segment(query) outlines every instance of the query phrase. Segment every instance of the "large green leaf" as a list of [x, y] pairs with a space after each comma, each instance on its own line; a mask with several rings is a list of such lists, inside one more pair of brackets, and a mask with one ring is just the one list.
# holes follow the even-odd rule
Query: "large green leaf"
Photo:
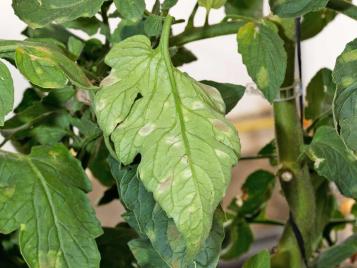
[[152, 49], [149, 39], [144, 36], [135, 36], [115, 45], [106, 58], [106, 63], [113, 68], [110, 76], [103, 81], [103, 87], [97, 94], [95, 100], [95, 108], [99, 124], [103, 131], [113, 142], [118, 159], [125, 164], [130, 164], [138, 153], [142, 156], [138, 171], [146, 189], [153, 193], [155, 199], [167, 214], [175, 223], [187, 242], [187, 246], [192, 254], [197, 253], [210, 232], [214, 212], [223, 196], [231, 178], [231, 167], [236, 164], [240, 146], [235, 128], [224, 118], [224, 103], [216, 89], [199, 83], [173, 67], [169, 55], [168, 47], [169, 25], [172, 18], [168, 17], [165, 23], [161, 42], [157, 49]]
[[10, 73], [8, 69], [5, 64], [0, 61], [0, 126], [4, 126], [4, 121], [5, 115], [7, 115], [12, 110], [14, 101], [14, 92], [13, 81]]
[[221, 83], [213, 81], [207, 80], [203, 80], [202, 83], [216, 88], [220, 93], [224, 101], [226, 108], [226, 113], [228, 113], [236, 106], [239, 101], [243, 96], [246, 88], [244, 86], [227, 83]]
[[307, 148], [306, 152], [309, 157], [314, 163], [314, 167], [318, 174], [325, 177], [331, 181], [335, 182], [342, 193], [348, 197], [357, 198], [357, 158], [345, 145], [338, 135], [335, 129], [331, 127], [320, 127], [316, 133], [311, 144]]
[[94, 239], [102, 233], [99, 223], [95, 217], [94, 211], [91, 207], [85, 193], [91, 190], [91, 186], [79, 162], [73, 158], [63, 145], [58, 145], [51, 147], [45, 146], [35, 147], [29, 156], [2, 152], [0, 158], [0, 232], [7, 234], [20, 229], [19, 241], [22, 254], [30, 267], [37, 268], [68, 268], [91, 267], [95, 268], [99, 266], [100, 257]]
[[324, 68], [319, 71], [311, 80], [307, 87], [307, 92], [306, 96], [307, 106], [305, 109], [305, 114], [306, 118], [314, 120], [320, 117], [324, 113], [332, 110], [332, 104], [336, 87], [332, 79], [332, 71], [328, 69]]
[[269, 268], [271, 267], [270, 262], [270, 255], [268, 251], [266, 250], [264, 250], [248, 259], [245, 263], [244, 262], [243, 268]]
[[121, 16], [132, 23], [138, 22], [142, 17], [144, 13], [145, 9], [145, 0], [134, 0], [136, 1], [130, 0], [114, 0], [114, 2]]
[[332, 21], [333, 21], [336, 16], [336, 12], [329, 9], [324, 8], [324, 9], [318, 11], [310, 12], [304, 15], [302, 19], [301, 28], [301, 36], [302, 40], [305, 40], [313, 37], [318, 34]]
[[34, 28], [39, 28], [44, 26], [52, 22], [60, 23], [73, 20], [79, 17], [91, 17], [95, 15], [100, 8], [104, 0], [83, 0], [79, 1], [75, 0], [13, 0], [13, 8], [15, 11], [16, 15], [31, 27]]
[[316, 11], [325, 7], [327, 4], [329, 0], [270, 0], [270, 5], [273, 12], [275, 14], [281, 17], [297, 17], [305, 14], [312, 11]]
[[[109, 161], [113, 175], [117, 183], [120, 199], [126, 208], [126, 212], [123, 216], [128, 223], [136, 230], [140, 237], [139, 239], [130, 242], [130, 246], [138, 262], [146, 267], [187, 267], [195, 261], [196, 264], [201, 263], [203, 267], [216, 267], [222, 242], [224, 236], [223, 225], [219, 211], [216, 214], [211, 232], [197, 256], [190, 254], [187, 250], [185, 241], [182, 236], [178, 231], [172, 219], [168, 218], [166, 214], [155, 201], [152, 194], [146, 190], [143, 184], [137, 176], [136, 166], [132, 167], [121, 168], [116, 161], [111, 159]], [[156, 262], [162, 264], [158, 266], [154, 266]]]
[[348, 44], [342, 54], [337, 59], [335, 68], [333, 72], [333, 77], [337, 85], [337, 90], [334, 105], [334, 110], [333, 110], [336, 122], [338, 125], [338, 130], [343, 140], [349, 148], [356, 152], [357, 150], [357, 109], [357, 77], [356, 73], [357, 67], [357, 39]]
[[315, 265], [316, 268], [332, 268], [336, 267], [346, 259], [356, 254], [357, 250], [357, 234], [354, 234], [340, 244], [334, 246], [322, 252], [323, 253], [319, 256]]
[[264, 20], [263, 23], [248, 22], [244, 26], [240, 28], [237, 36], [238, 42], [238, 49], [242, 56], [245, 64], [251, 77], [255, 82], [266, 98], [271, 102], [275, 99], [284, 80], [287, 63], [287, 58], [283, 42], [279, 36], [277, 29], [273, 23]]

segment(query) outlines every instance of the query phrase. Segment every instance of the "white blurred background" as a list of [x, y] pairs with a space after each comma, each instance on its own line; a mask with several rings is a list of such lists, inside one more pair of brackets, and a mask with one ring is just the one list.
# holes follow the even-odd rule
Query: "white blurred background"
[[[186, 46], [198, 57], [197, 61], [180, 68], [198, 81], [203, 79], [247, 85], [251, 81], [237, 51], [236, 35], [231, 35], [194, 42]], [[347, 43], [357, 37], [357, 22], [343, 15], [340, 15], [331, 23], [315, 38], [305, 41], [302, 46], [303, 64], [303, 83], [306, 87], [308, 82], [321, 67], [333, 68], [336, 58], [342, 51]], [[273, 138], [274, 131], [270, 104], [260, 96], [246, 94], [233, 111], [229, 114], [229, 118], [235, 123], [240, 133], [242, 144], [242, 155], [254, 155], [258, 150]], [[16, 17], [11, 6], [11, 0], [0, 0], [0, 39], [24, 39], [20, 32], [25, 28], [25, 24]], [[228, 192], [228, 196], [226, 201], [239, 193], [239, 186], [246, 176], [259, 167], [269, 168], [265, 160], [247, 163], [242, 161], [235, 169], [231, 187]], [[97, 213], [103, 224], [111, 226], [116, 224], [120, 218], [120, 213], [109, 212], [120, 207], [119, 202], [113, 203], [97, 209]], [[180, 19], [187, 19], [196, 1], [192, 0], [179, 0], [178, 4], [171, 10], [171, 14]], [[23, 91], [29, 85], [16, 69], [9, 65], [14, 81], [16, 91], [15, 104], [20, 101]], [[224, 16], [223, 9], [211, 11], [210, 23], [219, 22]], [[99, 185], [95, 185], [95, 190], [91, 195], [93, 202], [100, 197], [103, 190]], [[202, 25], [205, 13], [204, 9], [200, 7], [195, 25]], [[174, 25], [174, 33], [179, 33], [185, 25]], [[282, 216], [274, 208], [271, 215]], [[152, 7], [154, 0], [147, 0], [147, 5]], [[115, 29], [118, 20], [112, 22], [112, 29]], [[279, 205], [283, 200], [279, 199], [272, 202]], [[265, 11], [269, 12], [267, 4]], [[280, 207], [273, 204], [272, 207]], [[7, 150], [12, 148], [8, 145]]]

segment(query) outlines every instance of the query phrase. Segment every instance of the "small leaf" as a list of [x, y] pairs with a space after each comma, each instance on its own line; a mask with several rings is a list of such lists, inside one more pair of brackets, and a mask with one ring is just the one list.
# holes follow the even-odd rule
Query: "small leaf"
[[333, 21], [336, 16], [336, 12], [325, 8], [318, 11], [310, 12], [304, 15], [302, 19], [301, 28], [301, 36], [302, 40], [306, 40], [315, 36], [321, 32], [331, 21]]
[[347, 149], [345, 145], [338, 135], [335, 129], [323, 126], [318, 129], [311, 144], [307, 148], [306, 153], [311, 160], [314, 161], [314, 168], [318, 174], [325, 177], [329, 180], [335, 182], [342, 193], [347, 196], [357, 199], [357, 158], [351, 151]]
[[68, 51], [74, 56], [74, 60], [78, 59], [84, 47], [84, 43], [78, 39], [74, 37], [70, 36], [72, 37], [69, 37], [68, 44], [67, 43]]
[[237, 15], [250, 17], [259, 18], [263, 17], [263, 0], [238, 0], [240, 1], [234, 0], [228, 0], [225, 5], [225, 13], [228, 15]]
[[[71, 81], [75, 85], [81, 88], [87, 89], [88, 88], [94, 88], [79, 66], [65, 55], [61, 49], [53, 45], [30, 41], [16, 42], [16, 64], [18, 68], [25, 77], [34, 84], [43, 88], [61, 88], [67, 85], [67, 81]], [[2, 45], [0, 41], [0, 46]]]
[[151, 37], [160, 35], [161, 33], [163, 20], [162, 17], [155, 15], [151, 15], [145, 20], [144, 25], [144, 30], [147, 36]]
[[277, 153], [276, 144], [275, 140], [272, 140], [272, 141], [265, 145], [258, 153], [259, 156], [266, 156], [269, 160], [270, 165], [273, 166], [277, 166], [278, 164]]
[[128, 0], [114, 0], [114, 2], [122, 18], [123, 18], [131, 22], [131, 23], [135, 23], [142, 19], [145, 9], [145, 1], [143, 0], [134, 0], [136, 1]]
[[[211, 87], [202, 85], [173, 67], [170, 59], [166, 41], [168, 37], [161, 38], [161, 42], [157, 50], [152, 49], [149, 39], [144, 36], [135, 36], [115, 45], [106, 57], [106, 63], [113, 68], [111, 74], [102, 83], [103, 87], [97, 94], [95, 100], [95, 109], [99, 124], [105, 135], [110, 137], [114, 144], [118, 159], [125, 165], [130, 164], [139, 152], [142, 156], [138, 171], [141, 179], [147, 189], [154, 194], [154, 198], [176, 225], [180, 233], [184, 236], [190, 253], [196, 254], [206, 239], [210, 231], [214, 212], [223, 196], [231, 178], [231, 167], [236, 163], [240, 147], [236, 130], [224, 116], [224, 104], [218, 91]], [[196, 224], [191, 224], [191, 217], [195, 214]], [[137, 99], [138, 94], [144, 97]]]
[[264, 250], [254, 256], [250, 258], [244, 263], [243, 268], [269, 268], [271, 267], [270, 262], [270, 255], [268, 251], [266, 250]]
[[204, 7], [208, 10], [212, 9], [217, 9], [221, 7], [225, 4], [227, 0], [198, 0], [198, 4], [203, 7]]
[[239, 101], [243, 96], [246, 88], [244, 86], [227, 83], [219, 83], [214, 81], [204, 80], [201, 83], [214, 87], [219, 91], [224, 101], [226, 108], [226, 114], [228, 113], [236, 106]]
[[306, 96], [307, 106], [305, 109], [305, 118], [314, 120], [318, 118], [324, 113], [330, 111], [335, 93], [336, 87], [332, 79], [332, 71], [328, 69], [324, 68], [319, 71], [311, 80], [307, 87], [307, 92]]
[[162, 10], [168, 10], [177, 4], [178, 0], [164, 0], [164, 1], [162, 5]]
[[135, 35], [139, 35], [140, 34], [144, 35], [145, 34], [144, 27], [144, 21], [142, 20], [137, 21], [139, 22], [133, 23], [129, 22], [128, 20], [122, 19], [119, 23], [117, 27], [114, 31], [110, 38], [111, 42], [116, 43], [117, 43]]
[[181, 66], [185, 64], [193, 62], [197, 60], [197, 58], [191, 51], [186, 48], [182, 46], [180, 47], [176, 47], [170, 48], [170, 50], [171, 60], [174, 66], [177, 67]]
[[312, 11], [316, 11], [323, 8], [327, 5], [328, 1], [329, 0], [270, 0], [270, 5], [273, 12], [275, 14], [281, 17], [297, 17], [303, 15]]
[[249, 22], [239, 29], [237, 38], [238, 40], [238, 49], [242, 56], [245, 64], [251, 77], [255, 82], [266, 98], [271, 102], [275, 99], [284, 80], [287, 63], [287, 56], [284, 48], [284, 44], [280, 37], [274, 24], [270, 22], [266, 21], [263, 23], [259, 23]]
[[341, 243], [337, 245], [333, 246], [326, 250], [322, 252], [320, 256], [318, 257], [316, 265], [316, 268], [332, 268], [336, 267], [340, 264], [346, 259], [352, 256], [357, 253], [357, 234], [353, 234], [353, 235]]
[[4, 119], [7, 114], [12, 111], [14, 100], [14, 92], [13, 81], [10, 73], [8, 69], [5, 64], [0, 61], [0, 126], [4, 126]]
[[80, 30], [86, 33], [91, 36], [96, 34], [100, 28], [102, 23], [100, 20], [99, 20], [94, 16], [89, 18], [82, 17], [75, 20], [66, 22], [62, 24], [64, 27], [72, 29]]
[[50, 268], [61, 267], [71, 268], [86, 267], [91, 267], [95, 268], [99, 266], [100, 256], [94, 239], [102, 233], [101, 228], [90, 205], [85, 193], [91, 190], [91, 185], [78, 161], [74, 159], [63, 145], [57, 145], [52, 147], [45, 146], [35, 147], [29, 156], [1, 152], [0, 159], [0, 208], [0, 232], [7, 234], [19, 229], [19, 240], [21, 251], [28, 265], [33, 268], [42, 267]]
[[59, 1], [53, 0], [13, 0], [13, 8], [17, 16], [31, 27], [34, 28], [39, 28], [44, 26], [52, 22], [61, 23], [73, 20], [80, 17], [91, 17], [95, 15], [100, 8], [104, 1], [105, 0], [84, 0], [80, 1], [74, 0]]

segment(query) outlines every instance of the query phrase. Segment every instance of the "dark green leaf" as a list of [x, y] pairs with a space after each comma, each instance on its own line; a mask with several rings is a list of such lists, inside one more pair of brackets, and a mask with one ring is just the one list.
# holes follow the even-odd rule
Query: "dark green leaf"
[[221, 257], [226, 260], [234, 259], [239, 257], [243, 254], [248, 251], [250, 247], [254, 240], [253, 234], [248, 223], [242, 218], [238, 217], [233, 220], [233, 222], [228, 228], [225, 239], [228, 243], [227, 247], [224, 250]]
[[74, 0], [65, 0], [67, 1], [59, 0], [13, 0], [13, 7], [17, 16], [18, 16], [32, 28], [39, 28], [44, 26], [52, 22], [61, 23], [73, 20], [80, 17], [91, 17], [95, 15], [100, 8], [104, 1], [105, 0], [84, 0], [80, 1]]
[[259, 18], [263, 17], [263, 0], [228, 0], [225, 5], [225, 11], [227, 15], [237, 15], [251, 17]]
[[114, 200], [119, 199], [118, 190], [116, 185], [114, 185], [108, 189], [104, 192], [102, 196], [97, 203], [98, 206], [105, 205], [110, 203]]
[[316, 11], [323, 8], [327, 5], [328, 1], [329, 0], [270, 0], [270, 5], [273, 12], [275, 14], [281, 17], [297, 17], [305, 14], [312, 11]]
[[332, 268], [336, 267], [346, 259], [357, 253], [357, 234], [354, 234], [340, 244], [332, 247], [321, 253], [317, 260], [316, 267], [317, 268]]
[[103, 228], [104, 234], [97, 239], [97, 244], [101, 255], [101, 259], [100, 268], [126, 268], [131, 267], [130, 264], [135, 263], [134, 258], [128, 246], [128, 242], [136, 237], [136, 233], [130, 228], [124, 224], [120, 224], [120, 225], [114, 228]]
[[97, 33], [99, 29], [101, 26], [101, 21], [100, 21], [95, 17], [87, 18], [84, 17], [61, 24], [67, 28], [79, 30], [83, 31], [89, 35], [91, 36]]
[[191, 51], [184, 47], [172, 47], [174, 48], [170, 48], [171, 59], [174, 66], [176, 67], [181, 66], [185, 64], [190, 63], [197, 60], [197, 58]]
[[128, 0], [114, 0], [114, 2], [122, 18], [126, 19], [127, 20], [132, 23], [136, 23], [141, 20], [145, 10], [145, 1], [143, 0], [134, 0], [136, 1]]
[[79, 162], [74, 159], [63, 145], [57, 145], [52, 147], [43, 146], [34, 148], [29, 156], [1, 152], [0, 168], [1, 172], [0, 181], [0, 232], [7, 234], [16, 230], [20, 229], [19, 241], [22, 254], [30, 267], [46, 267], [50, 268], [61, 267], [71, 268], [86, 267], [98, 267], [100, 258], [94, 238], [101, 234], [101, 228], [90, 205], [85, 193], [91, 190], [91, 185], [84, 172]]
[[314, 163], [314, 167], [318, 174], [325, 177], [331, 181], [335, 182], [342, 193], [347, 196], [357, 199], [357, 158], [351, 151], [347, 149], [345, 145], [338, 135], [335, 129], [331, 127], [320, 127], [316, 133], [311, 144], [307, 148], [306, 152], [309, 157]]
[[301, 36], [302, 40], [305, 40], [313, 37], [319, 33], [332, 21], [333, 21], [336, 16], [336, 12], [325, 8], [318, 11], [308, 13], [303, 16], [301, 26]]
[[238, 49], [242, 56], [245, 64], [251, 77], [255, 82], [266, 98], [271, 102], [275, 99], [284, 80], [287, 63], [287, 56], [284, 47], [284, 43], [280, 38], [277, 29], [273, 23], [266, 21], [262, 23], [247, 22], [244, 26], [240, 28], [237, 36], [238, 42]]
[[179, 0], [164, 0], [163, 4], [162, 5], [162, 9], [164, 10], [168, 10], [174, 6], [175, 6], [178, 1]]
[[111, 42], [116, 43], [117, 43], [126, 39], [132, 36], [141, 34], [145, 34], [144, 27], [144, 22], [145, 21], [141, 20], [136, 23], [131, 23], [124, 19], [122, 20], [121, 20], [117, 27], [111, 36]]
[[250, 258], [244, 263], [243, 268], [269, 268], [271, 267], [270, 262], [270, 255], [268, 251], [266, 250], [264, 250], [254, 256]]
[[14, 100], [14, 90], [13, 81], [10, 73], [8, 69], [5, 64], [0, 61], [0, 126], [3, 126], [5, 117], [8, 113], [12, 111]]
[[315, 120], [323, 114], [331, 110], [333, 100], [336, 87], [332, 79], [332, 71], [328, 69], [324, 68], [319, 71], [312, 79], [307, 87], [307, 91], [306, 98], [307, 106], [305, 109], [305, 118]]
[[42, 28], [33, 29], [29, 27], [26, 28], [23, 32], [23, 34], [30, 38], [34, 39], [43, 38], [51, 38], [56, 40], [62, 43], [63, 44], [67, 44], [68, 40], [70, 36], [74, 35], [66, 29], [61, 25], [55, 24], [50, 24]]
[[228, 113], [236, 106], [239, 101], [243, 96], [246, 88], [244, 86], [227, 83], [219, 83], [214, 81], [204, 80], [200, 82], [203, 83], [207, 85], [212, 86], [217, 89], [220, 93], [223, 99], [226, 106], [226, 114]]
[[275, 140], [272, 140], [272, 141], [264, 146], [258, 153], [259, 156], [265, 156], [269, 159], [270, 165], [275, 166], [279, 165], [278, 164], [277, 153], [276, 147], [276, 143]]

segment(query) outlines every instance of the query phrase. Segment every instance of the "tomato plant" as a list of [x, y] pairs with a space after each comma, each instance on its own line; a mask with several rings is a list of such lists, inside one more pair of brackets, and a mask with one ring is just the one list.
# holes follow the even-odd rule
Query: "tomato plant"
[[[334, 70], [321, 69], [307, 87], [305, 97], [296, 72], [301, 42], [316, 35], [340, 13], [357, 20], [357, 7], [345, 0], [270, 0], [271, 15], [263, 16], [263, 0], [198, 0], [188, 20], [184, 21], [169, 14], [179, 0], [156, 1], [150, 10], [144, 0], [12, 0], [14, 12], [27, 26], [24, 40], [0, 40], [0, 132], [4, 139], [0, 146], [10, 142], [18, 152], [0, 151], [0, 267], [56, 268], [103, 267], [217, 267], [219, 260], [239, 259], [255, 241], [250, 226], [255, 223], [281, 225], [285, 229], [276, 247], [262, 251], [245, 262], [244, 267], [298, 268], [303, 267], [335, 267], [357, 253], [357, 238], [355, 234], [337, 244], [333, 235], [347, 225], [356, 226], [357, 206], [353, 207], [348, 219], [338, 211], [336, 198], [331, 187], [336, 187], [343, 196], [357, 199], [357, 40], [352, 40], [337, 59]], [[245, 90], [244, 86], [207, 80], [197, 81], [178, 68], [198, 58], [184, 46], [190, 42], [228, 34], [237, 34], [237, 47], [250, 76], [274, 110], [276, 137], [255, 158], [269, 158], [276, 174], [258, 168], [243, 182], [243, 200], [234, 200], [224, 211], [220, 205], [231, 179], [231, 170], [241, 158], [238, 132], [225, 116], [240, 100]], [[125, 208], [124, 221], [113, 228], [102, 228], [86, 196], [92, 186], [85, 173], [89, 170], [107, 190], [99, 204], [119, 199]], [[266, 206], [278, 182], [289, 207], [289, 220], [282, 223], [265, 215]], [[5, 61], [15, 66], [30, 83], [20, 103], [14, 108], [14, 88], [12, 78]], [[210, 9], [224, 8], [226, 16], [220, 23], [209, 24]], [[205, 24], [197, 27], [194, 22], [198, 8], [206, 8]], [[184, 31], [176, 35], [172, 34], [172, 24], [185, 23]], [[120, 18], [115, 30], [111, 29], [111, 20]], [[303, 120], [312, 122], [304, 128]]]

